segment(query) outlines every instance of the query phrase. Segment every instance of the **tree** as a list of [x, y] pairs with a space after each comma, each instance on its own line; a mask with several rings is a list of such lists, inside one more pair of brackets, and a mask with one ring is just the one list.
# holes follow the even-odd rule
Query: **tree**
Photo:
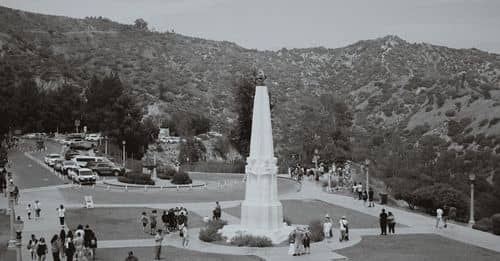
[[94, 76], [85, 92], [86, 101], [85, 108], [85, 114], [84, 121], [90, 131], [94, 131], [96, 132], [106, 130], [106, 124], [105, 120], [111, 112], [113, 106], [115, 102], [123, 93], [123, 86], [117, 74], [112, 74], [105, 77], [101, 80], [95, 76]]
[[249, 155], [252, 122], [253, 100], [255, 93], [255, 84], [253, 78], [249, 75], [241, 77], [234, 85], [235, 109], [237, 117], [235, 124], [230, 132], [230, 138], [231, 142], [242, 156], [245, 157]]
[[204, 145], [199, 141], [191, 137], [190, 137], [186, 139], [186, 141], [181, 143], [178, 158], [178, 160], [181, 164], [198, 162], [199, 161], [203, 159], [203, 156], [206, 151], [206, 149]]
[[148, 24], [143, 18], [139, 18], [137, 19], [136, 19], [134, 23], [135, 27], [141, 30], [147, 30], [148, 28]]

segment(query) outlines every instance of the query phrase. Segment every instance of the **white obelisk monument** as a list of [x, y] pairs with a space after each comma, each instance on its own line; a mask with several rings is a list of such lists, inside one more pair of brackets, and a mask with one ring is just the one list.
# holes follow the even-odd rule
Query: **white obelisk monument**
[[281, 203], [278, 199], [277, 182], [277, 160], [274, 156], [270, 108], [268, 88], [263, 84], [265, 77], [261, 69], [257, 75], [253, 111], [252, 126], [250, 148], [250, 154], [247, 159], [246, 172], [246, 182], [245, 199], [242, 203], [241, 208], [241, 221], [240, 225], [227, 225], [222, 230], [222, 234], [229, 238], [239, 233], [260, 236], [265, 236], [271, 239], [275, 244], [286, 240], [292, 228], [286, 225], [283, 221], [283, 208]]

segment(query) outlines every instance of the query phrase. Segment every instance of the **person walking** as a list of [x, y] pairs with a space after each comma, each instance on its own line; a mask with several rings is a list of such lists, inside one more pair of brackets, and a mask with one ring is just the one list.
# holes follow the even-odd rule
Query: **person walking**
[[221, 211], [222, 213], [221, 207], [218, 201], [216, 201], [216, 206], [213, 212], [214, 216], [215, 221], [216, 220], [219, 220], [221, 217]]
[[32, 208], [31, 204], [28, 204], [26, 209], [28, 218], [28, 220], [31, 220], [32, 210], [33, 212], [33, 206]]
[[294, 256], [296, 255], [295, 248], [295, 234], [297, 230], [296, 228], [290, 232], [290, 233], [288, 237], [288, 241], [289, 245], [288, 254]]
[[332, 229], [333, 226], [332, 221], [329, 215], [327, 213], [325, 216], [325, 221], [323, 224], [323, 234], [326, 241], [327, 242], [329, 242], [329, 239], [333, 236]]
[[161, 254], [161, 250], [163, 238], [162, 231], [161, 229], [158, 229], [154, 239], [155, 241], [155, 260], [160, 260]]
[[351, 192], [353, 196], [354, 199], [356, 199], [358, 193], [357, 192], [357, 182], [354, 182], [352, 186], [352, 190]]
[[60, 244], [60, 240], [58, 235], [56, 234], [54, 234], [50, 242], [51, 244], [51, 249], [53, 261], [60, 261], [60, 251], [61, 253]]
[[149, 220], [147, 216], [146, 212], [142, 212], [140, 219], [140, 221], [142, 224], [143, 228], [143, 232], [146, 233], [147, 233], [146, 230], [148, 223]]
[[75, 255], [76, 249], [73, 240], [73, 234], [71, 230], [69, 231], [68, 232], [66, 238], [65, 247], [65, 251], [66, 261], [73, 261], [74, 253]]
[[366, 208], [367, 199], [368, 201], [368, 195], [365, 189], [362, 193], [363, 204]]
[[386, 211], [385, 213], [385, 209], [382, 209], [380, 214], [379, 216], [379, 220], [381, 231], [381, 235], [387, 235], [387, 216], [388, 218]]
[[310, 227], [308, 226], [305, 231], [304, 236], [303, 242], [304, 248], [305, 255], [306, 254], [310, 254], [310, 245], [312, 234], [311, 235]]
[[374, 199], [374, 192], [372, 188], [370, 188], [368, 193], [368, 197], [369, 205], [368, 207], [373, 207], [375, 206], [373, 201]]
[[129, 250], [128, 255], [125, 259], [125, 261], [139, 261], [137, 257], [135, 257], [133, 251], [130, 251]]
[[38, 257], [38, 261], [45, 261], [46, 259], [46, 255], [48, 251], [47, 246], [45, 243], [45, 239], [42, 237], [41, 237], [37, 245], [36, 252]]
[[389, 234], [394, 234], [395, 232], [395, 227], [396, 223], [395, 218], [392, 212], [388, 212], [387, 218], [387, 222], [389, 231]]
[[38, 241], [33, 233], [31, 236], [31, 238], [28, 243], [27, 248], [31, 255], [31, 260], [34, 260], [36, 258], [36, 254], [35, 252], [37, 247]]
[[93, 230], [91, 229], [90, 228], [88, 224], [85, 226], [84, 233], [84, 247], [89, 250], [90, 250], [90, 252], [92, 259], [95, 259], [95, 251], [97, 247], [97, 242], [95, 234]]
[[41, 205], [39, 200], [35, 200], [34, 206], [35, 214], [35, 220], [39, 219], [40, 218], [41, 210]]
[[438, 207], [436, 210], [436, 228], [441, 228], [440, 226], [442, 222], [443, 224], [443, 213], [444, 213], [443, 209], [442, 209]]
[[56, 210], [58, 214], [59, 222], [60, 226], [63, 228], [64, 228], [65, 222], [65, 209], [63, 205], [61, 204]]
[[[75, 235], [76, 235], [73, 241], [74, 243], [76, 260], [80, 260], [84, 253], [83, 251], [84, 247], [84, 240], [83, 229], [78, 229], [77, 231], [76, 229]], [[80, 228], [80, 225], [79, 226]]]
[[345, 240], [348, 241], [349, 239], [349, 228], [348, 224], [349, 224], [345, 216], [341, 216], [343, 217], [339, 220], [339, 231], [340, 229], [339, 241], [341, 242]]
[[155, 235], [155, 233], [157, 225], [157, 218], [156, 214], [157, 212], [156, 210], [152, 210], [152, 212], [150, 216], [150, 235]]
[[59, 234], [60, 253], [61, 258], [65, 259], [65, 254], [66, 250], [65, 246], [66, 240], [66, 233], [64, 229], [61, 229], [60, 233]]
[[164, 210], [162, 215], [161, 218], [163, 225], [164, 230], [167, 235], [168, 233], [168, 228], [169, 224], [168, 215], [166, 210]]
[[189, 237], [187, 227], [187, 222], [186, 224], [182, 224], [180, 230], [180, 235], [182, 239], [182, 245], [183, 247], [187, 247], [189, 243]]

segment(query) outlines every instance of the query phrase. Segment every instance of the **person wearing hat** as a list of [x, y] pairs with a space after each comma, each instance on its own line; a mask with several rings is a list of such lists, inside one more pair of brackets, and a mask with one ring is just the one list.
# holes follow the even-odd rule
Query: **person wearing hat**
[[332, 221], [328, 213], [327, 215], [326, 213], [325, 217], [325, 221], [323, 224], [323, 231], [324, 237], [327, 241], [328, 243], [328, 239], [332, 237], [333, 235], [332, 228], [333, 226]]
[[348, 222], [345, 216], [342, 216], [342, 217], [339, 222], [340, 234], [340, 236], [339, 241], [341, 242], [344, 240], [349, 240], [348, 232], [349, 234], [348, 226]]

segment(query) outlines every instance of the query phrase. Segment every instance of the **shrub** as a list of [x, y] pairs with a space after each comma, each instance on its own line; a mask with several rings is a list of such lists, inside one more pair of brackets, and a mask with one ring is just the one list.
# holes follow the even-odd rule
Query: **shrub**
[[487, 232], [491, 231], [492, 227], [492, 222], [491, 218], [482, 218], [473, 225], [472, 228], [475, 229]]
[[181, 170], [180, 171], [175, 173], [172, 178], [172, 183], [178, 185], [186, 184], [190, 184], [192, 183], [192, 179], [189, 177], [188, 173]]
[[226, 221], [222, 220], [212, 220], [210, 221], [209, 221], [205, 228], [201, 229], [199, 233], [199, 239], [205, 242], [209, 242], [220, 241], [223, 239], [221, 234], [217, 232], [221, 229], [228, 223]]
[[156, 183], [150, 178], [152, 177], [148, 174], [144, 174], [139, 172], [129, 172], [124, 174], [124, 176], [122, 176], [118, 177], [118, 181], [125, 183], [143, 185], [153, 185]]
[[422, 187], [412, 192], [414, 199], [414, 204], [424, 209], [428, 213], [434, 213], [435, 209], [439, 207], [443, 207], [444, 205], [456, 207], [457, 211], [457, 217], [462, 218], [466, 216], [468, 207], [467, 200], [463, 193], [455, 189], [448, 184], [436, 183], [436, 184], [429, 186]]
[[239, 235], [234, 237], [231, 239], [231, 244], [234, 245], [241, 247], [241, 246], [258, 247], [268, 247], [272, 246], [272, 241], [267, 237], [261, 236], [243, 235]]
[[493, 118], [489, 123], [489, 127], [493, 126], [500, 122], [500, 118]]
[[176, 172], [177, 171], [173, 168], [168, 166], [164, 167], [161, 167], [157, 169], [157, 177], [161, 179], [168, 179], [168, 180], [172, 179]]
[[500, 235], [500, 213], [497, 213], [491, 217], [492, 225], [492, 232], [497, 235]]
[[182, 169], [185, 171], [199, 172], [222, 173], [245, 173], [245, 161], [241, 160], [237, 160], [235, 161], [227, 162], [211, 161], [195, 162], [197, 163], [186, 165], [182, 165]]
[[314, 242], [319, 242], [324, 240], [323, 227], [322, 222], [319, 220], [315, 220], [310, 223], [309, 226], [311, 230], [311, 241]]

